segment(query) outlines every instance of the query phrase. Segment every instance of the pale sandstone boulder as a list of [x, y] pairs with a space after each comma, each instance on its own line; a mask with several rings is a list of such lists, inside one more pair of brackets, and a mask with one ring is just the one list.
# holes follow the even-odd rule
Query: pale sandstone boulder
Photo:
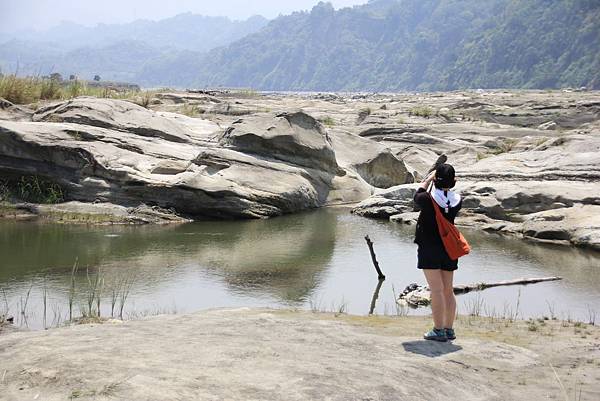
[[379, 188], [388, 188], [394, 186], [413, 182], [414, 178], [404, 162], [392, 154], [389, 148], [376, 142], [361, 137], [346, 131], [337, 129], [329, 130], [329, 134], [336, 156], [338, 162], [342, 167], [354, 170], [368, 183], [373, 186]]
[[538, 181], [547, 180], [600, 180], [600, 135], [587, 135], [575, 134], [569, 136], [553, 138], [545, 141], [531, 151], [503, 153], [494, 157], [485, 158], [471, 165], [458, 166], [459, 176], [470, 180], [482, 179], [501, 180], [534, 180]]
[[[456, 189], [463, 197], [463, 208], [470, 211], [498, 219], [519, 219], [519, 216], [542, 211], [570, 207], [577, 204], [600, 205], [600, 183], [577, 181], [570, 182], [562, 181], [545, 181], [541, 182], [521, 181], [481, 181], [477, 182], [458, 182]], [[395, 186], [384, 191], [377, 191], [374, 195], [360, 203], [355, 209], [358, 214], [367, 213], [367, 209], [394, 205], [398, 209], [405, 210], [413, 207], [412, 202], [418, 184]]]
[[519, 219], [519, 216], [542, 211], [571, 207], [578, 204], [600, 205], [600, 182], [568, 181], [479, 181], [477, 182], [460, 182], [456, 189], [464, 196], [463, 206], [477, 213], [481, 213], [493, 218], [506, 219]]
[[161, 138], [170, 142], [185, 143], [195, 142], [189, 132], [179, 124], [161, 116], [154, 112], [138, 105], [127, 101], [89, 97], [79, 97], [68, 101], [56, 103], [38, 109], [34, 114], [32, 119], [36, 122], [65, 122], [129, 132], [136, 135], [154, 138]]
[[3, 98], [0, 98], [0, 120], [21, 121], [25, 121], [30, 120], [33, 113], [34, 112], [25, 107], [15, 105], [11, 102]]
[[222, 129], [219, 125], [214, 122], [205, 119], [188, 117], [188, 116], [176, 113], [163, 111], [158, 111], [157, 114], [162, 117], [165, 118], [185, 127], [189, 131], [191, 131], [193, 137], [200, 140], [205, 140], [211, 142], [215, 142]]
[[408, 225], [416, 225], [419, 216], [419, 212], [404, 212], [406, 213], [397, 214], [390, 217], [390, 221], [393, 222]]
[[38, 217], [47, 220], [55, 222], [77, 224], [97, 224], [101, 225], [126, 224], [162, 224], [183, 223], [190, 222], [191, 220], [181, 217], [171, 211], [155, 207], [150, 207], [142, 204], [136, 207], [127, 207], [106, 203], [87, 203], [72, 201], [59, 204], [47, 205], [27, 205], [27, 209]]
[[220, 146], [243, 152], [259, 155], [307, 167], [329, 171], [335, 174], [340, 171], [332, 145], [326, 131], [316, 119], [302, 112], [280, 114], [273, 117], [248, 117], [234, 122], [224, 133], [219, 141]]
[[391, 216], [407, 212], [411, 212], [414, 210], [413, 199], [419, 184], [405, 184], [378, 191], [370, 197], [361, 202], [352, 209], [352, 213], [362, 216], [376, 218], [387, 219]]
[[338, 203], [357, 202], [369, 196], [373, 188], [355, 173], [341, 168], [325, 131], [313, 118], [303, 113], [255, 116], [239, 122], [223, 133], [214, 133], [216, 125], [206, 121], [156, 113], [127, 102], [105, 99], [79, 98], [50, 106], [36, 112], [35, 122], [18, 122], [0, 121], [0, 170], [4, 176], [37, 175], [58, 183], [65, 189], [68, 200], [111, 203], [131, 208], [144, 204], [173, 210], [179, 214], [197, 217], [240, 218], [263, 218]]
[[[457, 190], [463, 197], [463, 210], [457, 220], [458, 225], [467, 226], [488, 231], [520, 235], [534, 239], [563, 242], [586, 247], [599, 248], [600, 232], [600, 182], [568, 181], [482, 181], [478, 182], [460, 182], [457, 186]], [[416, 217], [412, 212], [414, 207], [413, 199], [417, 184], [393, 187], [376, 193], [356, 206], [352, 211], [359, 215], [409, 224], [413, 223]]]
[[541, 212], [527, 216], [522, 225], [522, 233], [524, 236], [539, 240], [560, 241], [565, 241], [574, 245], [589, 247], [600, 251], [600, 205], [577, 205], [570, 208], [564, 208]]

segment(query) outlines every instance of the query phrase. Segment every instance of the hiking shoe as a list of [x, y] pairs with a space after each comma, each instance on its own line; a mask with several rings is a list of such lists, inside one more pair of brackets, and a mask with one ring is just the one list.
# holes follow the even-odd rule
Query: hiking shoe
[[423, 338], [426, 340], [430, 340], [442, 342], [446, 342], [448, 339], [446, 335], [446, 331], [443, 329], [439, 329], [433, 328], [432, 330], [427, 333], [425, 333]]
[[446, 328], [445, 331], [446, 336], [448, 340], [454, 340], [456, 339], [456, 335], [454, 329], [450, 328]]

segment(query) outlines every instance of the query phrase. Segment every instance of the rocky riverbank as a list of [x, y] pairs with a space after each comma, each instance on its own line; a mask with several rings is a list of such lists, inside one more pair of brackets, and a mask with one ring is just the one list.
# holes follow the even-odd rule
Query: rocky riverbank
[[[143, 204], [170, 210], [175, 214], [192, 218], [254, 218], [269, 217], [334, 204], [360, 201], [373, 193], [371, 183], [385, 182], [389, 185], [413, 181], [402, 160], [394, 157], [386, 147], [360, 137], [350, 138], [364, 149], [364, 154], [352, 154], [353, 149], [334, 151], [334, 140], [323, 125], [303, 111], [257, 113], [223, 123], [166, 112], [155, 112], [126, 101], [90, 98], [79, 98], [39, 108], [26, 118], [0, 121], [0, 170], [4, 179], [17, 188], [23, 176], [39, 177], [59, 187], [66, 200], [93, 203], [106, 203], [135, 208]], [[222, 113], [230, 114], [225, 107]]]
[[187, 315], [160, 316], [139, 321], [74, 326], [37, 332], [20, 332], [1, 335], [2, 365], [0, 369], [0, 400], [31, 399], [57, 400], [72, 399], [109, 399], [146, 400], [182, 399], [208, 400], [223, 399], [248, 400], [342, 400], [361, 399], [384, 400], [442, 400], [459, 398], [465, 400], [511, 400], [564, 399], [575, 393], [582, 400], [597, 399], [600, 394], [599, 348], [600, 332], [597, 327], [584, 324], [544, 320], [523, 322], [460, 316], [457, 323], [458, 339], [450, 344], [423, 341], [420, 336], [430, 325], [429, 317], [365, 317], [289, 311], [238, 309], [208, 311]]
[[[465, 197], [465, 214], [460, 223], [480, 228], [527, 237], [600, 249], [600, 135], [600, 92], [482, 91], [421, 94], [265, 94], [210, 91], [206, 92], [165, 92], [154, 95], [147, 108], [122, 100], [85, 98], [28, 107], [1, 102], [0, 123], [0, 173], [7, 187], [18, 188], [23, 176], [36, 177], [58, 186], [65, 202], [50, 214], [47, 207], [20, 205], [34, 216], [75, 222], [83, 204], [93, 204], [98, 215], [107, 216], [118, 209], [117, 218], [99, 218], [110, 223], [170, 222], [204, 218], [264, 218], [330, 205], [361, 202], [354, 211], [364, 216], [414, 222], [411, 200], [415, 185], [439, 154], [445, 153], [457, 168], [460, 179], [458, 188]], [[16, 205], [5, 206], [3, 214], [9, 216]]]

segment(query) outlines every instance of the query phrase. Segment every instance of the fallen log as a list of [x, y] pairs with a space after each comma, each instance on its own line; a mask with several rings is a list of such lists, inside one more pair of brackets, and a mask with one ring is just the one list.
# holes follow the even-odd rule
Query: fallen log
[[[562, 277], [547, 277], [543, 278], [525, 278], [489, 283], [478, 283], [466, 285], [454, 286], [454, 293], [458, 295], [468, 293], [472, 291], [481, 291], [490, 288], [502, 286], [525, 285], [537, 283], [562, 280]], [[399, 296], [397, 302], [401, 304], [414, 307], [427, 306], [430, 304], [430, 294], [428, 286], [423, 286], [413, 283], [406, 287], [404, 291]]]
[[560, 277], [547, 277], [543, 278], [523, 278], [519, 279], [502, 281], [493, 283], [480, 283], [476, 284], [455, 286], [454, 291], [455, 294], [462, 294], [467, 293], [473, 291], [481, 291], [490, 288], [502, 286], [523, 285], [533, 284], [542, 282], [557, 281], [563, 279]]

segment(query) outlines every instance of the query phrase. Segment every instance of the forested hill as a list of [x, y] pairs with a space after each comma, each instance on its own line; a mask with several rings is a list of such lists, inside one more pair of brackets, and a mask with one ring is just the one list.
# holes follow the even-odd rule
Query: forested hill
[[[213, 50], [202, 60], [198, 60], [197, 77], [192, 84], [198, 86], [214, 86], [249, 87], [268, 90], [448, 90], [464, 88], [557, 88], [566, 86], [600, 88], [600, 0], [373, 0], [366, 5], [336, 10], [328, 3], [320, 3], [310, 12], [299, 12], [277, 18], [261, 30], [223, 48]], [[156, 68], [173, 71], [178, 64], [157, 64]], [[157, 75], [151, 66], [145, 73]], [[191, 82], [179, 82], [187, 86]]]

